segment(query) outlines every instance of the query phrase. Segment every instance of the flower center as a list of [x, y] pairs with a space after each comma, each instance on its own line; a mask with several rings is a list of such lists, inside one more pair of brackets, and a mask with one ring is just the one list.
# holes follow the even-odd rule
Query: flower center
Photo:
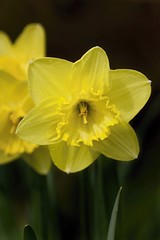
[[115, 106], [110, 103], [108, 97], [103, 96], [96, 94], [88, 94], [87, 96], [81, 97], [71, 104], [72, 103], [67, 103], [63, 107], [63, 103], [62, 103], [57, 122], [56, 130], [55, 135], [51, 135], [49, 139], [51, 144], [55, 142], [64, 141], [70, 146], [80, 146], [83, 144], [87, 146], [93, 146], [93, 141], [98, 141], [103, 140], [108, 137], [111, 133], [111, 128], [119, 122], [119, 113]]
[[80, 118], [82, 115], [83, 120], [83, 123], [86, 124], [87, 124], [88, 120], [87, 122], [88, 108], [89, 107], [88, 104], [84, 101], [80, 102], [78, 105], [79, 110], [79, 114]]

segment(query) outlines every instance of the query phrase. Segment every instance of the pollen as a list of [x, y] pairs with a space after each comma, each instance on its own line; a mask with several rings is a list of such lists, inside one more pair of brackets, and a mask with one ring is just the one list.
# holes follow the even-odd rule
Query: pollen
[[81, 117], [82, 115], [83, 121], [84, 122], [82, 123], [87, 124], [88, 120], [87, 122], [88, 108], [88, 104], [84, 101], [83, 101], [78, 104], [79, 112], [79, 116]]

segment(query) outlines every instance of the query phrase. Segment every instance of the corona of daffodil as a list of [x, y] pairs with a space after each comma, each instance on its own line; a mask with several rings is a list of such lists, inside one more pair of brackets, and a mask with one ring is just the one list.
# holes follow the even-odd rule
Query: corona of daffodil
[[45, 32], [43, 27], [39, 24], [28, 24], [24, 29], [17, 39], [16, 39], [14, 43], [12, 42], [7, 34], [1, 31], [0, 32], [0, 70], [3, 70], [11, 74], [15, 77], [20, 80], [27, 80], [27, 76], [28, 66], [30, 62], [34, 59], [45, 56]]
[[104, 50], [99, 47], [94, 47], [87, 52], [81, 59], [74, 63], [62, 59], [54, 58], [43, 58], [36, 60], [30, 64], [29, 71], [29, 83], [30, 93], [36, 106], [23, 118], [17, 129], [17, 134], [23, 139], [39, 145], [49, 145], [49, 150], [54, 163], [59, 168], [67, 173], [79, 171], [90, 165], [101, 153], [110, 158], [125, 161], [137, 158], [139, 151], [139, 146], [136, 134], [128, 122], [135, 116], [148, 100], [151, 91], [150, 82], [144, 75], [137, 71], [124, 69], [110, 70], [108, 58]]

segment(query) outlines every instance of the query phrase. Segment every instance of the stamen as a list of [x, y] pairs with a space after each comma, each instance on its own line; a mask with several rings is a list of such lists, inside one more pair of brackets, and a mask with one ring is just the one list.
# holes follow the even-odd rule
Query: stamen
[[88, 104], [87, 103], [83, 101], [84, 102], [80, 102], [78, 106], [79, 108], [79, 116], [82, 116], [83, 118], [83, 123], [86, 124], [87, 124], [87, 120], [88, 110]]

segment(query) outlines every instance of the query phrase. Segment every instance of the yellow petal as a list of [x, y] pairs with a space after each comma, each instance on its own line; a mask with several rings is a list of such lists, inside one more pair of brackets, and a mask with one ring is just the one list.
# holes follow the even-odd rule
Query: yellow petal
[[45, 55], [45, 32], [43, 27], [39, 24], [30, 24], [26, 26], [23, 31], [20, 35], [16, 40], [14, 46], [16, 51], [27, 61], [37, 58], [42, 57]]
[[0, 128], [0, 137], [2, 136], [3, 139], [3, 135], [5, 132], [6, 127], [7, 129], [11, 126], [7, 126], [10, 124], [8, 124], [9, 120], [9, 116], [10, 112], [8, 108], [4, 106], [0, 106], [0, 117], [1, 121]]
[[68, 97], [68, 96], [72, 90], [72, 88], [70, 84], [71, 74], [71, 70], [73, 63], [69, 62], [69, 61], [53, 58], [44, 58], [34, 61], [29, 67], [29, 86], [31, 94], [32, 97], [35, 103], [38, 104], [43, 101], [50, 97], [58, 98], [63, 97]]
[[30, 96], [26, 96], [26, 99], [25, 97], [23, 101], [22, 102], [22, 106], [21, 104], [22, 110], [25, 114], [25, 116], [27, 112], [28, 114], [29, 110], [31, 110], [34, 106], [34, 104]]
[[130, 160], [132, 160], [138, 157], [139, 149], [139, 147], [138, 140], [134, 131], [132, 127], [127, 123], [123, 120], [119, 120], [119, 124], [116, 125], [111, 128], [111, 133], [108, 138], [107, 138], [102, 141], [95, 141], [93, 147], [93, 149], [100, 152], [106, 156], [113, 159], [125, 161]]
[[10, 39], [7, 34], [1, 31], [0, 32], [0, 56], [2, 56], [12, 54], [12, 49], [13, 51], [12, 47], [12, 44], [10, 40]]
[[12, 101], [12, 103], [16, 104], [17, 105], [21, 105], [19, 106], [23, 105], [23, 103], [26, 99], [27, 98], [29, 97], [28, 85], [26, 81], [18, 81], [18, 82], [14, 87], [9, 97]]
[[19, 124], [17, 128], [16, 134], [21, 138], [29, 142], [32, 142], [39, 145], [46, 145], [51, 143], [57, 136], [56, 128], [58, 123], [61, 119], [61, 115], [57, 112], [57, 105], [52, 102], [52, 99], [47, 100], [31, 110], [23, 119]]
[[53, 145], [49, 145], [49, 149], [50, 151], [51, 157], [54, 163], [58, 168], [67, 173], [76, 172], [81, 170], [87, 167], [98, 158], [99, 154], [99, 153], [93, 151], [84, 145], [83, 145], [80, 147], [68, 146], [66, 142], [62, 141], [62, 142]]
[[[0, 58], [0, 70], [4, 70], [4, 71], [9, 73], [15, 77], [16, 79], [21, 80], [26, 80], [27, 76], [27, 74], [28, 62], [27, 64], [20, 60], [23, 60], [18, 58], [20, 57], [17, 57], [17, 59], [14, 59], [10, 56], [3, 56], [1, 57]], [[15, 57], [18, 55], [14, 53], [14, 57]]]
[[0, 96], [1, 104], [2, 106], [2, 104], [9, 107], [11, 110], [12, 111], [17, 109], [21, 106], [24, 110], [25, 113], [29, 111], [33, 106], [33, 103], [30, 97], [29, 98], [28, 83], [25, 81], [20, 81], [16, 79], [11, 75], [5, 72], [1, 71], [0, 72], [0, 86], [1, 92]]
[[3, 164], [5, 164], [15, 160], [20, 156], [19, 154], [15, 155], [14, 156], [5, 154], [3, 151], [0, 151], [0, 165]]
[[108, 80], [109, 66], [109, 61], [107, 56], [104, 50], [99, 47], [94, 47], [84, 54], [80, 60], [74, 63], [73, 70], [73, 78], [72, 80], [73, 84], [73, 88], [76, 93], [78, 93], [81, 91], [89, 91], [97, 92], [101, 94], [103, 94], [104, 88], [108, 88], [108, 84], [109, 84]]
[[131, 70], [119, 70], [121, 69], [117, 70], [110, 71], [109, 75], [110, 83], [111, 89], [110, 87], [110, 92], [107, 94], [111, 102], [116, 105], [117, 109], [120, 111], [121, 115], [127, 122], [129, 121], [140, 111], [147, 101], [151, 93], [151, 89], [150, 82], [143, 74], [137, 71]]
[[11, 96], [13, 90], [18, 83], [19, 81], [9, 74], [3, 71], [0, 71], [0, 89], [1, 93], [0, 95], [1, 103], [2, 105], [2, 101], [6, 103], [7, 101], [7, 103], [11, 101], [12, 97]]
[[41, 146], [37, 148], [36, 148], [32, 154], [25, 154], [24, 153], [23, 158], [27, 163], [30, 167], [31, 167], [38, 173], [44, 175], [48, 173], [51, 167], [51, 157], [50, 157], [48, 148], [45, 146]]

